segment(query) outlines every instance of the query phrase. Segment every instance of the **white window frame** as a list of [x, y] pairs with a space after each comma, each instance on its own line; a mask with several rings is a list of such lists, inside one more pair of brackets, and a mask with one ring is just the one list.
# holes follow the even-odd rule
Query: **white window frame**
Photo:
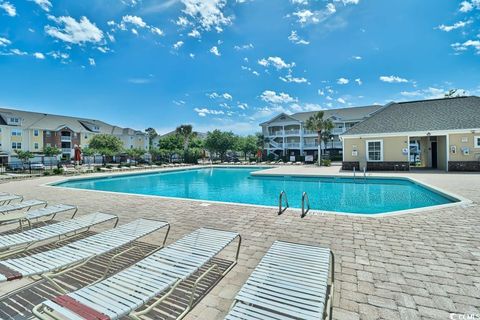
[[11, 136], [20, 136], [18, 137], [22, 136], [22, 130], [20, 129], [12, 129], [11, 134]]
[[[383, 140], [379, 139], [375, 139], [377, 140], [367, 140], [365, 141], [366, 161], [369, 162], [382, 162], [384, 158], [384, 151], [383, 144]], [[369, 143], [373, 143], [376, 142], [380, 142], [380, 160], [373, 160], [369, 159]]]
[[34, 144], [34, 149], [39, 149], [39, 145], [36, 141]]
[[474, 136], [474, 148], [480, 148], [480, 136]]
[[39, 136], [39, 130], [38, 129], [34, 129], [34, 136]]

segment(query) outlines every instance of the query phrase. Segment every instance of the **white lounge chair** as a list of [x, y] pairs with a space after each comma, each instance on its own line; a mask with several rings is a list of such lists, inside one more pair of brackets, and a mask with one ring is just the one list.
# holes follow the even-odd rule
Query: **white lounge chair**
[[46, 207], [25, 212], [19, 212], [11, 213], [0, 215], [0, 224], [6, 223], [19, 222], [21, 229], [25, 220], [31, 228], [31, 220], [38, 220], [41, 218], [50, 217], [50, 220], [53, 220], [58, 213], [66, 212], [71, 210], [75, 210], [71, 218], [72, 219], [74, 218], [79, 208], [76, 206], [61, 204], [56, 205], [51, 205]]
[[11, 194], [1, 194], [0, 197], [0, 205], [4, 205], [8, 204], [12, 201], [14, 200], [18, 200], [23, 201], [23, 196]]
[[[28, 256], [0, 261], [0, 282], [12, 281], [17, 279], [39, 275], [51, 282], [64, 293], [66, 291], [53, 279], [57, 276], [85, 264], [95, 257], [105, 254], [133, 242], [162, 228], [168, 227], [163, 243], [165, 243], [169, 228], [169, 223], [147, 219], [138, 219], [138, 220], [68, 244], [62, 247]], [[113, 258], [106, 267], [104, 275], [108, 274]], [[137, 247], [131, 247], [119, 253], [123, 254]], [[113, 257], [119, 257], [118, 253]]]
[[48, 203], [46, 201], [33, 199], [29, 200], [18, 203], [0, 206], [0, 215], [9, 213], [9, 212], [18, 210], [27, 209], [28, 212], [32, 207], [40, 205], [44, 205], [44, 207], [46, 207]]
[[[239, 240], [235, 262], [220, 275], [224, 276], [236, 263], [241, 241], [240, 234], [232, 232], [203, 228], [195, 231], [163, 249], [151, 255], [132, 266], [98, 283], [85, 287], [74, 292], [45, 301], [33, 308], [34, 315], [41, 319], [91, 319], [87, 315], [94, 315], [99, 319], [118, 319], [128, 315], [131, 318], [136, 319], [148, 313], [172, 293], [177, 286], [183, 281], [199, 270], [228, 245], [238, 238]], [[200, 280], [208, 273], [214, 270], [221, 273], [215, 263], [199, 277], [193, 286], [187, 309], [177, 318], [182, 318], [191, 308], [196, 288]], [[142, 311], [136, 311], [152, 299], [162, 293], [158, 300]]]
[[330, 249], [307, 245], [280, 241], [275, 241], [271, 248], [267, 252], [237, 295], [226, 320], [267, 319], [298, 319], [331, 319], [332, 313], [334, 262], [334, 256]]
[[63, 237], [67, 238], [88, 230], [95, 225], [112, 220], [116, 220], [115, 225], [116, 226], [118, 222], [118, 217], [115, 215], [97, 212], [77, 218], [56, 223], [37, 228], [27, 230], [19, 233], [4, 235], [0, 236], [0, 258], [4, 257], [27, 250], [31, 246], [37, 243], [54, 239], [60, 239]]

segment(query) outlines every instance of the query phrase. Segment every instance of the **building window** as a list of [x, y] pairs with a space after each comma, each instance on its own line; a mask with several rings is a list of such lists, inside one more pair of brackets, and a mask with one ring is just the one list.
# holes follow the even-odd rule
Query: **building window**
[[474, 139], [474, 148], [480, 148], [480, 136], [475, 136]]
[[12, 149], [21, 149], [21, 144], [20, 142], [16, 143], [18, 142], [12, 142]]
[[38, 143], [34, 143], [34, 149], [38, 149], [39, 148], [39, 144]]
[[51, 131], [45, 131], [46, 136], [49, 137], [51, 136]]
[[34, 136], [39, 136], [39, 130], [36, 130], [35, 128], [34, 132]]
[[18, 129], [13, 129], [11, 133], [12, 136], [20, 136], [22, 135], [22, 131]]
[[88, 136], [86, 135], [83, 137], [86, 139], [88, 139]]
[[366, 141], [367, 157], [367, 161], [383, 161], [383, 141], [381, 140], [368, 140], [370, 141]]

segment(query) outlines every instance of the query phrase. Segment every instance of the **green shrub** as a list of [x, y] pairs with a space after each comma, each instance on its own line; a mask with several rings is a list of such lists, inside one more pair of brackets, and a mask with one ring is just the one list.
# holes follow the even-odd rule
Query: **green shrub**
[[54, 168], [56, 169], [52, 169], [54, 170], [52, 171], [54, 175], [58, 175], [63, 174], [63, 169], [61, 168]]
[[270, 161], [274, 161], [275, 159], [275, 154], [271, 153], [267, 155], [267, 160]]
[[45, 176], [50, 176], [51, 174], [51, 172], [49, 171], [44, 171], [43, 174]]
[[321, 165], [323, 166], [327, 166], [327, 167], [331, 166], [331, 160], [327, 159], [322, 159], [321, 161]]

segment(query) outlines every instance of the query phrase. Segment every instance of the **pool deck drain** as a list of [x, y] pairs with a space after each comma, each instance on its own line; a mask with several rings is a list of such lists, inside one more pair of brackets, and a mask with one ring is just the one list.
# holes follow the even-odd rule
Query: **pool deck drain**
[[[172, 227], [167, 244], [200, 227], [207, 226], [239, 232], [244, 237], [238, 265], [207, 294], [185, 319], [222, 319], [227, 312], [235, 295], [274, 240], [284, 240], [330, 247], [336, 255], [335, 278], [334, 319], [450, 319], [450, 314], [480, 314], [480, 205], [480, 175], [476, 174], [412, 173], [381, 173], [385, 176], [412, 177], [423, 182], [460, 195], [473, 201], [469, 206], [459, 206], [403, 215], [375, 218], [340, 215], [308, 216], [302, 220], [290, 210], [278, 217], [274, 208], [250, 207], [213, 203], [198, 212], [199, 202], [143, 197], [132, 195], [95, 193], [77, 189], [53, 189], [42, 185], [59, 179], [59, 177], [44, 177], [30, 180], [9, 182], [1, 185], [1, 191], [23, 194], [27, 198], [41, 198], [53, 203], [71, 203], [80, 206], [79, 216], [94, 211], [118, 213], [121, 225], [140, 217], [160, 218], [171, 223]], [[287, 174], [342, 174], [337, 167], [323, 168], [293, 166], [270, 169]], [[154, 235], [150, 241], [154, 244], [161, 240]]]

